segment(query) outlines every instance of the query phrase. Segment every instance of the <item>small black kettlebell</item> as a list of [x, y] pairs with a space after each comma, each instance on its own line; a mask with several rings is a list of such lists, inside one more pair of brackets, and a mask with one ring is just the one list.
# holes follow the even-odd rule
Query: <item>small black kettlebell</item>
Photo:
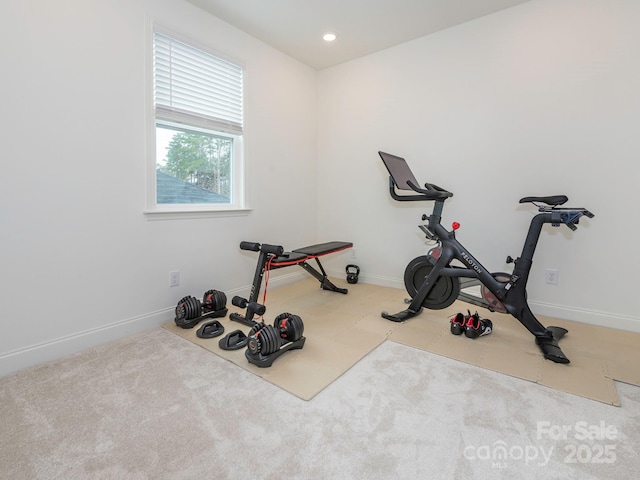
[[346, 266], [346, 272], [347, 274], [346, 278], [348, 283], [350, 284], [354, 284], [358, 283], [358, 278], [360, 271], [359, 267], [357, 265], [351, 264]]

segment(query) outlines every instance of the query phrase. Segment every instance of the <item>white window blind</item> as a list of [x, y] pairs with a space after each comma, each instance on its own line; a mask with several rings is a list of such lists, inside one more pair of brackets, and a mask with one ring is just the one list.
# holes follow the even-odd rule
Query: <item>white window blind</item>
[[154, 101], [156, 118], [168, 120], [237, 135], [242, 134], [243, 116], [243, 72], [242, 68], [227, 61], [162, 34], [155, 31], [154, 36]]

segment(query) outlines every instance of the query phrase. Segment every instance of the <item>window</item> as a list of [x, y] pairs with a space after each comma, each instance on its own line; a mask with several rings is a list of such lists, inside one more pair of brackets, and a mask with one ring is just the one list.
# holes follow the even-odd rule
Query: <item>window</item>
[[156, 30], [153, 36], [153, 92], [155, 147], [156, 157], [150, 164], [150, 210], [162, 212], [171, 211], [227, 210], [243, 209], [244, 205], [242, 163], [243, 118], [243, 67]]

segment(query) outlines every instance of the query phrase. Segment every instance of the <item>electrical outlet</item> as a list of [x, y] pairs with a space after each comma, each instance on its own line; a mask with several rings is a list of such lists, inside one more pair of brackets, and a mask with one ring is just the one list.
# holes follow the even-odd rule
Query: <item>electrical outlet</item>
[[357, 255], [356, 250], [355, 248], [351, 248], [350, 251], [350, 260], [357, 260]]
[[557, 285], [558, 283], [558, 270], [556, 269], [546, 269], [545, 272], [545, 282], [548, 284]]
[[169, 287], [175, 287], [179, 286], [180, 282], [180, 272], [178, 271], [172, 271], [171, 270], [170, 275]]

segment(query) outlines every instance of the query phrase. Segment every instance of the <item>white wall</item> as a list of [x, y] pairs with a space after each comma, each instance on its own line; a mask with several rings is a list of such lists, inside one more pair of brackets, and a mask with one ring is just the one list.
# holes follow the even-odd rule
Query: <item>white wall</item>
[[[634, 242], [640, 232], [635, 205], [640, 109], [637, 87], [640, 83], [640, 6], [633, 0], [538, 0], [318, 73], [180, 0], [62, 0], [55, 2], [10, 0], [0, 3], [0, 57], [3, 61], [0, 196], [0, 304], [0, 375], [171, 320], [176, 300], [187, 294], [199, 296], [209, 287], [230, 292], [249, 286], [256, 256], [236, 247], [244, 239], [296, 247], [316, 241], [347, 240], [355, 243], [363, 281], [399, 286], [405, 263], [425, 249], [417, 224], [424, 207], [395, 203], [388, 197], [386, 173], [376, 154], [379, 149], [406, 156], [419, 177], [448, 187], [456, 195], [447, 202], [444, 220], [463, 223], [458, 237], [491, 269], [504, 270], [504, 256], [518, 254], [532, 210], [516, 203], [524, 195], [566, 193], [573, 204], [591, 208], [597, 218], [583, 221], [578, 231], [544, 229], [528, 291], [536, 312], [640, 331], [632, 278], [619, 270], [640, 260]], [[144, 214], [147, 74], [150, 18], [247, 63], [247, 185], [252, 212], [249, 216], [151, 221]], [[560, 286], [543, 284], [544, 268], [559, 268]], [[348, 260], [342, 255], [327, 261], [332, 273], [341, 275]], [[169, 289], [167, 275], [177, 268], [181, 273], [181, 287]]]
[[[521, 196], [567, 194], [570, 206], [586, 207], [596, 214], [595, 218], [582, 220], [577, 231], [547, 226], [542, 233], [529, 283], [529, 298], [535, 313], [640, 331], [634, 276], [626, 272], [640, 261], [637, 244], [640, 233], [636, 194], [639, 175], [640, 136], [640, 3], [635, 0], [535, 0], [319, 73], [319, 193], [323, 199], [319, 204], [318, 229], [354, 241], [364, 282], [401, 286], [404, 267], [411, 258], [426, 252], [423, 236], [416, 226], [430, 205], [395, 203], [388, 195], [386, 170], [377, 156], [378, 149], [406, 157], [419, 180], [433, 182], [454, 192], [454, 197], [446, 202], [443, 223], [461, 222], [458, 239], [491, 271], [511, 270], [504, 262], [507, 255], [518, 256], [534, 209], [517, 204]], [[544, 269], [559, 269], [559, 286], [544, 284]]]
[[[316, 72], [187, 3], [167, 0], [33, 0], [4, 0], [0, 6], [0, 43], [2, 103], [0, 198], [1, 271], [0, 280], [0, 375], [173, 319], [174, 304], [185, 294], [200, 296], [209, 288], [227, 291], [249, 286], [257, 255], [238, 250], [240, 240], [274, 243], [286, 242], [285, 247], [297, 247], [314, 242], [317, 236], [316, 163], [317, 145]], [[149, 27], [151, 19], [246, 63], [246, 153], [249, 206], [254, 209], [248, 216], [175, 220], [150, 220], [144, 215], [147, 118]], [[181, 286], [169, 289], [169, 271], [181, 271]]]

